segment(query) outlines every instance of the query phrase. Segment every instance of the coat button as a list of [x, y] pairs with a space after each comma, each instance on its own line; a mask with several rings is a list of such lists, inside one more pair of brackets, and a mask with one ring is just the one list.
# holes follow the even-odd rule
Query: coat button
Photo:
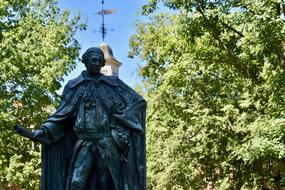
[[90, 108], [91, 104], [90, 106], [90, 102], [87, 102], [85, 105], [86, 108]]

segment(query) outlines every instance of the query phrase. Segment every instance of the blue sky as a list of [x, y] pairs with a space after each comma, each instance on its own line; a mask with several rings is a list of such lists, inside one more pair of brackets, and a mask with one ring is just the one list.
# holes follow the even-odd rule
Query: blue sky
[[[117, 9], [115, 14], [105, 16], [105, 23], [108, 28], [114, 29], [114, 31], [110, 31], [106, 36], [105, 41], [113, 50], [115, 58], [123, 64], [120, 68], [120, 73], [119, 77], [125, 82], [132, 87], [136, 84], [140, 82], [140, 78], [138, 75], [138, 70], [140, 63], [138, 59], [131, 59], [127, 57], [129, 49], [129, 38], [135, 31], [135, 21], [143, 19], [140, 13], [142, 6], [148, 2], [145, 0], [105, 0], [105, 9]], [[79, 41], [82, 48], [80, 52], [80, 57], [89, 47], [98, 46], [102, 41], [100, 33], [93, 31], [98, 31], [101, 24], [101, 17], [95, 13], [101, 10], [101, 0], [58, 0], [59, 6], [63, 9], [67, 9], [74, 15], [80, 12], [82, 20], [83, 19], [87, 18], [87, 30], [78, 32], [76, 37]], [[70, 79], [74, 78], [80, 74], [85, 68], [82, 63], [77, 63], [77, 67], [67, 77], [66, 75], [64, 84]]]

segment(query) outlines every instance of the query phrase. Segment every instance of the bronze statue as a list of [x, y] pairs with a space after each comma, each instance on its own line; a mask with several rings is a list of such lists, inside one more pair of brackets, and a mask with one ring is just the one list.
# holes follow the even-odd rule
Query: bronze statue
[[146, 103], [144, 99], [119, 79], [118, 77], [106, 76], [100, 73], [100, 69], [104, 66], [105, 62], [104, 55], [100, 48], [94, 47], [88, 49], [81, 58], [86, 67], [86, 71], [83, 71], [80, 76], [68, 82], [64, 89], [58, 110], [48, 118], [44, 123], [41, 129], [33, 130], [31, 139], [39, 140], [43, 145], [42, 148], [42, 167], [41, 190], [146, 190], [145, 141], [145, 115]]

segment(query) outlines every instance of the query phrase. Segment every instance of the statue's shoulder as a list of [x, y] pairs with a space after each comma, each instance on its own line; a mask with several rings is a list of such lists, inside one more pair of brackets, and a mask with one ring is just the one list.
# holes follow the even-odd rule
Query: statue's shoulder
[[108, 81], [109, 84], [115, 87], [115, 91], [119, 93], [123, 96], [133, 97], [133, 98], [137, 99], [144, 100], [144, 98], [128, 85], [119, 78], [120, 77], [114, 76], [105, 76]]
[[101, 76], [101, 80], [108, 84], [109, 86], [116, 87], [119, 85], [119, 81], [120, 79], [116, 76], [107, 76], [102, 74]]
[[75, 78], [68, 81], [66, 85], [65, 85], [62, 93], [62, 97], [66, 96], [70, 96], [74, 93], [74, 89], [76, 89], [75, 87], [79, 85], [83, 80], [82, 74], [79, 75], [79, 76]]
[[131, 89], [131, 87], [130, 87], [117, 76], [108, 76], [104, 75], [103, 77], [103, 81], [107, 83], [109, 85], [115, 87], [117, 87], [125, 89]]
[[84, 79], [82, 75], [82, 72], [79, 76], [73, 79], [69, 80], [67, 84], [66, 85], [67, 87], [72, 89], [73, 88], [74, 88], [81, 83]]

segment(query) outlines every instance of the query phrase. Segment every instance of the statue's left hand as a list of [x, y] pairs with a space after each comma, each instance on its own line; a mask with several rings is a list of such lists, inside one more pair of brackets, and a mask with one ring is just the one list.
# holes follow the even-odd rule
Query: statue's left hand
[[116, 146], [117, 146], [121, 156], [121, 160], [126, 162], [128, 161], [127, 159], [130, 146], [129, 137], [129, 135], [127, 131], [122, 128], [118, 127], [116, 129], [112, 129], [111, 132], [111, 134]]

